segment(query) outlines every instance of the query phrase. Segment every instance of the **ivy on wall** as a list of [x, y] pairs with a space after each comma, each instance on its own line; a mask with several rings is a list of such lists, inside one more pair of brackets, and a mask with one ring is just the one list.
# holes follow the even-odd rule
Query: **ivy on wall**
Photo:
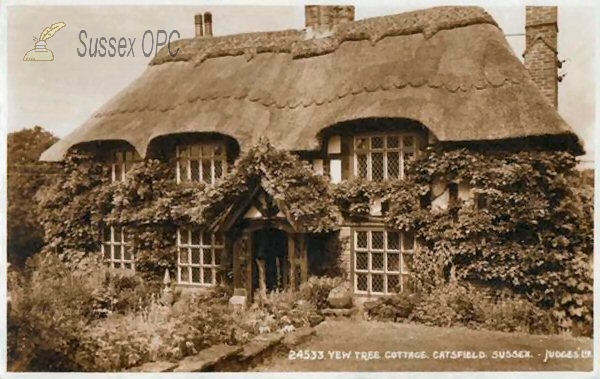
[[[232, 204], [243, 198], [257, 185], [261, 185], [269, 195], [285, 204], [292, 218], [311, 232], [331, 231], [340, 225], [341, 215], [348, 220], [362, 221], [368, 216], [371, 202], [377, 198], [387, 205], [383, 217], [388, 227], [415, 230], [420, 246], [414, 265], [415, 279], [424, 287], [430, 287], [450, 276], [507, 288], [527, 296], [538, 305], [555, 310], [556, 319], [592, 321], [592, 314], [593, 186], [586, 184], [575, 169], [576, 161], [570, 153], [539, 151], [481, 153], [464, 149], [428, 150], [421, 159], [411, 164], [404, 179], [377, 183], [356, 179], [333, 185], [314, 173], [307, 164], [288, 152], [279, 151], [264, 140], [243, 154], [229, 173], [215, 186], [206, 186], [202, 183], [175, 183], [174, 163], [149, 159], [134, 166], [125, 182], [109, 183], [107, 169], [85, 154], [75, 153], [68, 156], [63, 165], [64, 176], [40, 193], [41, 219], [45, 229], [47, 248], [99, 251], [101, 223], [123, 225], [132, 233], [138, 271], [149, 279], [161, 279], [165, 269], [174, 270], [176, 262], [176, 226], [190, 223], [199, 226], [210, 225]], [[468, 184], [474, 194], [485, 200], [483, 207], [475, 207], [472, 201], [455, 201], [445, 209], [433, 211], [430, 199], [431, 186], [436, 182]]]

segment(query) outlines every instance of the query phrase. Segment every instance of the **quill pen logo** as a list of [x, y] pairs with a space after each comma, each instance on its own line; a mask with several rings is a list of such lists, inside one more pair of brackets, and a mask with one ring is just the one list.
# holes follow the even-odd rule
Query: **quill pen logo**
[[53, 61], [54, 57], [53, 52], [46, 47], [47, 44], [46, 41], [53, 36], [59, 30], [67, 25], [63, 22], [58, 22], [48, 27], [46, 27], [41, 34], [39, 38], [34, 37], [35, 44], [33, 49], [27, 52], [22, 61]]

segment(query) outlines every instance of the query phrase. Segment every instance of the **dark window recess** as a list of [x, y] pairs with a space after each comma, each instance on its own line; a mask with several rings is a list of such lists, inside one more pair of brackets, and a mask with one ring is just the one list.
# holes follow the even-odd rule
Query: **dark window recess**
[[476, 209], [480, 209], [479, 210], [488, 208], [488, 199], [486, 195], [486, 194], [479, 193], [475, 195], [475, 203]]
[[448, 187], [449, 193], [449, 201], [450, 205], [456, 204], [458, 201], [458, 184], [456, 183], [449, 183]]

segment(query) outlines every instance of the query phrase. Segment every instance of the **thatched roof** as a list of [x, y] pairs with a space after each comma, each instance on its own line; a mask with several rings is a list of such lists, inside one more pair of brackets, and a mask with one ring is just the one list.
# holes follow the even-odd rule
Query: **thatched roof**
[[563, 136], [567, 139], [578, 141], [570, 128], [534, 85], [524, 67], [512, 51], [503, 34], [489, 14], [479, 7], [438, 7], [418, 11], [339, 24], [329, 36], [312, 36], [310, 31], [288, 31], [242, 34], [229, 36], [183, 39], [170, 46], [172, 51], [180, 48], [179, 54], [173, 59], [164, 48], [142, 75], [105, 105], [84, 124], [44, 153], [42, 160], [60, 160], [69, 148], [79, 143], [100, 140], [127, 140], [144, 156], [151, 139], [169, 134], [192, 132], [216, 132], [235, 138], [243, 151], [264, 135], [278, 148], [293, 150], [312, 150], [320, 146], [316, 135], [325, 128], [347, 120], [377, 117], [415, 119], [427, 126], [440, 141], [477, 141], [511, 139], [535, 136]]

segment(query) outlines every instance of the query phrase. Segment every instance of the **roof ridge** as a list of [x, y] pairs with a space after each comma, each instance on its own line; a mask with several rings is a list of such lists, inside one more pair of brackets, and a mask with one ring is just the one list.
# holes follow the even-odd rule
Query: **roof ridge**
[[192, 61], [197, 65], [210, 58], [244, 55], [248, 61], [261, 53], [289, 53], [296, 59], [328, 54], [335, 51], [343, 42], [369, 40], [373, 46], [385, 37], [417, 34], [422, 32], [427, 40], [439, 31], [452, 29], [477, 24], [489, 24], [499, 27], [493, 18], [481, 7], [467, 6], [440, 6], [431, 8], [390, 15], [376, 17], [338, 24], [332, 31], [332, 34], [322, 38], [305, 38], [310, 35], [306, 30], [286, 30], [280, 31], [244, 33], [217, 37], [184, 39], [174, 42], [172, 49], [181, 48], [179, 53], [173, 58], [164, 47], [148, 65], [157, 65], [169, 62]]

